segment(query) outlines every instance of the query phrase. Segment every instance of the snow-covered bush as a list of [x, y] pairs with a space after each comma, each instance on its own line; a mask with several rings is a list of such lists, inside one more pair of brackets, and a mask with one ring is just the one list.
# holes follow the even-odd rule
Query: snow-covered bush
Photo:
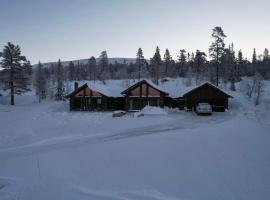
[[262, 96], [263, 92], [264, 85], [263, 82], [263, 78], [259, 73], [255, 73], [257, 74], [252, 78], [245, 78], [241, 83], [240, 87], [240, 91], [245, 94], [251, 99], [253, 98], [254, 100], [255, 105], [259, 105], [261, 96]]

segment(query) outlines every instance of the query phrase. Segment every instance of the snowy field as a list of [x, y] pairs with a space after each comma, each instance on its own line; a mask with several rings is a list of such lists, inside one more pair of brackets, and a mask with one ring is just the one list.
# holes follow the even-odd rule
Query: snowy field
[[51, 102], [33, 103], [34, 99], [31, 93], [16, 99], [21, 101], [16, 106], [0, 105], [0, 200], [46, 200], [50, 199], [77, 200], [91, 199], [96, 200], [231, 200], [270, 200], [270, 84], [266, 83], [265, 93], [260, 105], [255, 107], [252, 101], [239, 92], [230, 92], [234, 98], [230, 102], [230, 110], [224, 113], [215, 113], [211, 116], [198, 116], [191, 112], [167, 110], [167, 114], [153, 115], [146, 115], [142, 117], [135, 117], [131, 114], [118, 118], [113, 118], [111, 112], [69, 112], [67, 102]]

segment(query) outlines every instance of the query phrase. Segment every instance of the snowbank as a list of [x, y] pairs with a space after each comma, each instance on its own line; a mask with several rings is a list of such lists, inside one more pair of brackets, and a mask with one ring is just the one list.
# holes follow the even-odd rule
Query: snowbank
[[141, 112], [146, 115], [164, 115], [168, 114], [165, 110], [159, 107], [149, 106], [145, 106], [142, 110]]
[[[270, 114], [270, 82], [268, 82], [260, 105], [255, 107], [253, 102], [237, 90], [231, 94], [235, 97], [230, 102], [230, 109], [223, 113], [215, 113], [210, 117], [201, 117], [192, 112], [176, 111], [165, 112], [162, 108], [147, 106], [135, 115], [145, 113], [144, 117], [135, 118], [128, 113], [124, 117], [116, 119], [111, 116], [113, 112], [69, 112], [67, 102], [45, 102], [33, 104], [31, 96], [23, 95], [16, 106], [0, 105], [0, 200], [30, 200], [34, 199], [43, 200], [51, 199], [80, 200], [92, 199], [99, 200], [125, 199], [130, 200], [148, 199], [155, 200], [193, 200], [240, 199], [251, 200], [255, 199], [266, 200], [270, 199], [270, 159], [269, 155], [270, 147]], [[176, 80], [163, 83], [168, 85], [173, 84], [185, 90], [185, 86]], [[113, 84], [116, 88], [125, 84], [121, 81], [105, 81], [108, 85]]]

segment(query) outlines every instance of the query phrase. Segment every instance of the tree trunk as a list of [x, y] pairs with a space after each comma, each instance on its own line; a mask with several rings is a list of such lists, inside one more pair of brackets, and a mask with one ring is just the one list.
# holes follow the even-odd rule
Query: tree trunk
[[218, 86], [219, 82], [219, 53], [218, 42], [217, 44], [217, 59], [216, 72], [216, 86]]
[[10, 103], [11, 105], [15, 105], [14, 100], [14, 84], [12, 80], [10, 83], [11, 94], [11, 98], [10, 101], [11, 99]]

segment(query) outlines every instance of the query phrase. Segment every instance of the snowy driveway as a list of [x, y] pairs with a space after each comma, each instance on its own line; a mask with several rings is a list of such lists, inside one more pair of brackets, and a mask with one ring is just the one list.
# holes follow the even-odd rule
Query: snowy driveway
[[70, 113], [62, 110], [61, 106], [45, 104], [37, 107], [21, 108], [12, 109], [7, 112], [0, 112], [5, 132], [1, 133], [0, 166], [0, 200], [33, 200], [37, 199], [42, 200], [52, 199], [79, 200], [93, 199], [98, 200], [225, 200], [237, 200], [241, 199], [250, 200], [258, 199], [265, 200], [270, 199], [270, 135], [268, 126], [263, 126], [256, 121], [237, 114], [233, 110], [225, 113], [216, 113], [212, 116], [197, 116], [190, 112], [172, 113], [162, 116], [147, 116], [140, 118], [129, 116], [122, 118], [112, 118], [110, 113]]

